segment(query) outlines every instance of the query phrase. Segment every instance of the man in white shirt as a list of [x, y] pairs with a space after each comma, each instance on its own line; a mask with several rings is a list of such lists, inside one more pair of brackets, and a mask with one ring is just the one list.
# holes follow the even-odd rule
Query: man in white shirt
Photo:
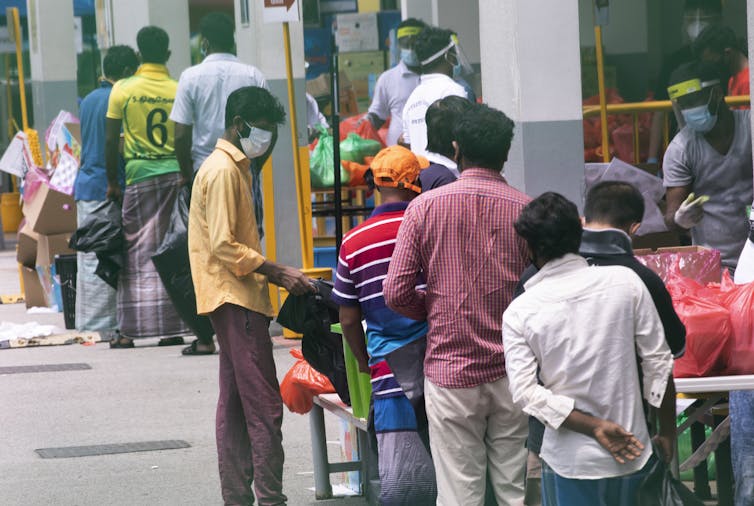
[[[257, 68], [241, 62], [234, 54], [234, 21], [225, 13], [213, 12], [202, 18], [200, 25], [202, 53], [206, 55], [202, 62], [185, 70], [180, 77], [170, 118], [175, 124], [175, 154], [183, 173], [195, 173], [214, 149], [217, 141], [223, 135], [225, 128], [225, 108], [227, 97], [235, 90], [248, 86], [267, 87], [265, 78]], [[197, 340], [183, 350], [183, 355], [198, 355], [215, 353], [215, 346], [211, 336], [198, 336]], [[259, 174], [261, 167], [252, 166], [253, 177], [252, 184], [255, 203], [261, 202], [262, 195]], [[255, 212], [258, 225], [262, 224], [262, 205], [256, 205]]]
[[427, 128], [425, 117], [428, 108], [435, 101], [451, 95], [468, 98], [467, 92], [461, 85], [454, 81], [452, 76], [461, 74], [461, 65], [456, 35], [452, 31], [433, 27], [428, 27], [418, 35], [414, 47], [416, 54], [422, 65], [422, 73], [419, 84], [407, 99], [403, 112], [403, 134], [402, 143], [409, 146], [414, 153], [426, 157], [427, 137]]
[[407, 99], [419, 83], [419, 75], [421, 66], [413, 47], [417, 36], [426, 28], [426, 24], [419, 19], [409, 18], [399, 23], [396, 34], [397, 40], [400, 51], [400, 60], [398, 64], [380, 75], [375, 85], [374, 94], [367, 117], [375, 129], [379, 129], [390, 118], [390, 124], [388, 128], [387, 146], [395, 145], [403, 131], [402, 113]]
[[[527, 413], [540, 419], [546, 426], [541, 455], [543, 462], [543, 504], [608, 504], [618, 506], [635, 504], [638, 486], [647, 474], [653, 460], [649, 434], [641, 401], [642, 393], [652, 407], [659, 408], [660, 432], [656, 440], [666, 461], [672, 457], [675, 428], [675, 393], [672, 375], [673, 358], [664, 338], [663, 327], [648, 290], [636, 274], [623, 266], [591, 267], [578, 253], [582, 229], [576, 206], [557, 193], [546, 193], [526, 205], [514, 226], [517, 233], [527, 241], [533, 263], [541, 270], [525, 284], [526, 292], [513, 301], [503, 315], [503, 337], [509, 386], [513, 399]], [[639, 382], [636, 354], [641, 358], [643, 385]]]

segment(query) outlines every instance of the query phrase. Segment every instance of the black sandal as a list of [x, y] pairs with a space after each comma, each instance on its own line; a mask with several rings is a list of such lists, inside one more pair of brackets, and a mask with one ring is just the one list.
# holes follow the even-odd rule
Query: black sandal
[[215, 353], [215, 351], [198, 350], [197, 347], [200, 341], [195, 340], [188, 346], [183, 349], [181, 353], [185, 356], [204, 355], [211, 355]]
[[158, 346], [168, 346], [181, 345], [185, 344], [184, 338], [180, 336], [176, 336], [178, 337], [173, 337], [160, 339], [159, 343], [158, 341]]
[[109, 346], [112, 349], [126, 349], [135, 347], [133, 340], [126, 338], [117, 336], [111, 340], [110, 339]]

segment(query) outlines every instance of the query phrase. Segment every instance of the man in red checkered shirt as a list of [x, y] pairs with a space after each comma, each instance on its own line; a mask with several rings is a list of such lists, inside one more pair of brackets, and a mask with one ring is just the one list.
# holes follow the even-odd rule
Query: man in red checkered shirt
[[[454, 130], [456, 157], [462, 175], [456, 182], [419, 196], [408, 206], [383, 288], [387, 304], [398, 313], [417, 320], [427, 319], [429, 327], [425, 360], [425, 385], [426, 407], [438, 486], [438, 505], [483, 505], [487, 474], [499, 505], [521, 504], [524, 496], [524, 476], [526, 456], [527, 417], [514, 404], [508, 391], [502, 342], [502, 314], [512, 299], [517, 280], [529, 261], [527, 246], [515, 233], [513, 223], [530, 198], [508, 185], [501, 172], [510, 148], [514, 123], [501, 112], [484, 105], [475, 104], [461, 117]], [[427, 283], [426, 291], [415, 289], [416, 277], [422, 271]]]

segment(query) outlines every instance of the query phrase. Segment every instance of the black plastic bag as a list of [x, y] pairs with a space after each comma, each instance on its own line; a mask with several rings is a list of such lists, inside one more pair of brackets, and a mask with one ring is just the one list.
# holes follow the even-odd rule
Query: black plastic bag
[[704, 502], [697, 498], [695, 494], [673, 476], [665, 463], [660, 459], [657, 447], [653, 443], [654, 458], [649, 474], [645, 477], [637, 490], [636, 506], [704, 506]]
[[330, 325], [339, 321], [338, 306], [332, 302], [330, 296], [333, 286], [330, 282], [315, 279], [316, 294], [308, 294], [296, 296], [289, 295], [280, 310], [277, 319], [279, 324], [295, 332], [303, 334], [302, 345], [302, 352], [306, 360], [314, 369], [328, 377], [343, 402], [350, 405], [350, 396], [347, 380], [342, 340], [341, 336], [330, 331]]
[[189, 261], [188, 240], [188, 224], [190, 197], [190, 191], [188, 187], [183, 187], [177, 196], [171, 216], [171, 222], [163, 239], [152, 259], [168, 295], [181, 319], [191, 328], [200, 341], [208, 341], [212, 339], [214, 331], [208, 317], [197, 315], [196, 299]]
[[123, 265], [124, 243], [121, 208], [117, 202], [110, 200], [106, 200], [96, 207], [73, 234], [69, 242], [69, 247], [77, 251], [97, 253], [98, 265], [95, 273], [113, 288], [117, 288], [117, 283], [120, 272]]

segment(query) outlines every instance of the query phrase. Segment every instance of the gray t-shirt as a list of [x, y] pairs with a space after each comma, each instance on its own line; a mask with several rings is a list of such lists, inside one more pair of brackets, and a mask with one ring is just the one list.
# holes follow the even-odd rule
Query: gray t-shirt
[[752, 201], [752, 186], [753, 176], [750, 110], [733, 111], [735, 122], [734, 138], [727, 154], [722, 155], [713, 148], [703, 136], [686, 127], [675, 136], [663, 157], [664, 187], [677, 187], [689, 185], [697, 196], [707, 195], [711, 198], [704, 206], [704, 218], [691, 231], [693, 244], [718, 249], [721, 253], [723, 265], [735, 268], [739, 255], [748, 236], [749, 226], [746, 208]]

